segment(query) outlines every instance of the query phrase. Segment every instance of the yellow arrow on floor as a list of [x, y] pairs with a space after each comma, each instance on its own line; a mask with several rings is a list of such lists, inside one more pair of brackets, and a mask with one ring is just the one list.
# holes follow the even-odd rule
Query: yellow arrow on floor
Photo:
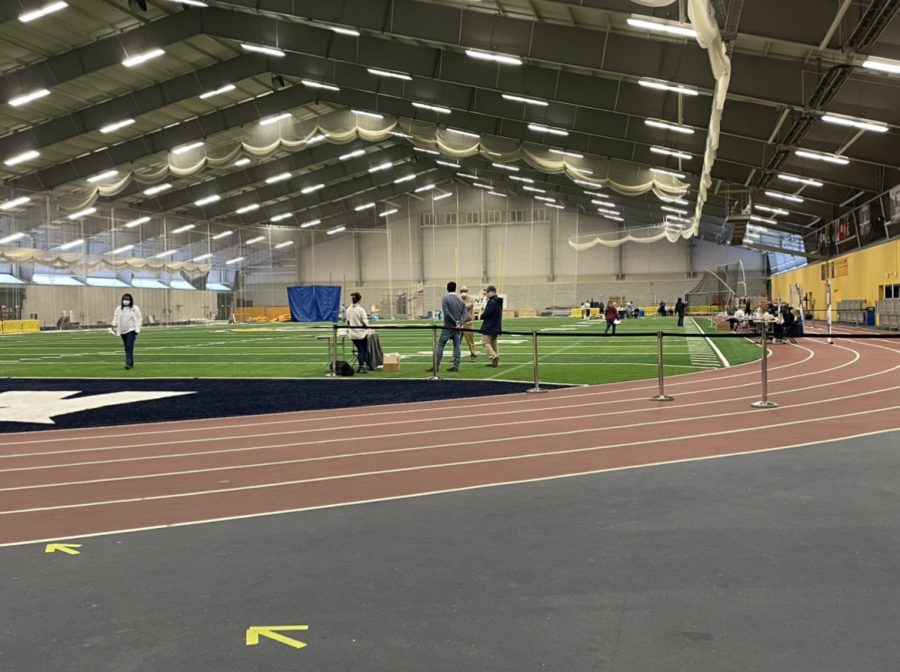
[[71, 555], [77, 555], [81, 552], [74, 549], [81, 548], [82, 544], [78, 544], [50, 543], [45, 547], [45, 553], [52, 553], [58, 551]]
[[305, 648], [308, 644], [280, 634], [279, 631], [308, 631], [309, 625], [285, 625], [283, 626], [252, 626], [246, 630], [246, 645], [251, 646], [258, 645], [260, 637], [265, 637], [297, 649]]

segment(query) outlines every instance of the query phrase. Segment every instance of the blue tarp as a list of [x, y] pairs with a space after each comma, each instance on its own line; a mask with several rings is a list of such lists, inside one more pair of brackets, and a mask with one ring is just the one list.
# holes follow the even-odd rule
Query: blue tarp
[[288, 298], [292, 321], [301, 322], [317, 322], [326, 321], [337, 322], [339, 313], [341, 290], [340, 286], [299, 286], [287, 288]]

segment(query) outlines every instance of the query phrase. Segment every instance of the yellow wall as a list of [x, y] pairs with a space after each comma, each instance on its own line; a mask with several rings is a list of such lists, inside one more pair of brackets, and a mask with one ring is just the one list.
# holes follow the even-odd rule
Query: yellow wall
[[[874, 306], [876, 301], [883, 297], [879, 287], [888, 284], [900, 284], [900, 239], [844, 255], [834, 260], [847, 259], [847, 276], [831, 278], [834, 309], [841, 300], [865, 299], [865, 306]], [[825, 294], [825, 282], [822, 278], [822, 262], [772, 277], [772, 298], [787, 300], [789, 296], [789, 287], [798, 282], [804, 295], [811, 292], [815, 300], [814, 308], [817, 312], [816, 317], [821, 319], [822, 315], [817, 311], [824, 311], [826, 307]]]

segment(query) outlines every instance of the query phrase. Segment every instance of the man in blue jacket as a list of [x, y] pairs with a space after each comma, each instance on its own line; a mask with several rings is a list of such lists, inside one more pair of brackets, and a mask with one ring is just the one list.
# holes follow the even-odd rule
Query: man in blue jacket
[[483, 336], [483, 346], [490, 359], [488, 366], [496, 368], [499, 362], [499, 354], [497, 348], [497, 339], [502, 330], [502, 300], [497, 294], [496, 286], [490, 285], [485, 288], [487, 301], [481, 316], [482, 322], [480, 330]]
[[457, 283], [452, 281], [447, 284], [447, 294], [443, 297], [441, 307], [443, 315], [444, 325], [438, 341], [434, 367], [429, 367], [426, 371], [436, 373], [438, 372], [447, 341], [453, 340], [453, 366], [447, 371], [458, 372], [461, 358], [461, 329], [466, 322], [467, 310], [464, 302], [456, 293]]

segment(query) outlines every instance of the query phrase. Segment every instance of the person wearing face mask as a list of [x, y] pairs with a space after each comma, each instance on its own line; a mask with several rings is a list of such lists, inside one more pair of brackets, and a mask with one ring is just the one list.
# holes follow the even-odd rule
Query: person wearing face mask
[[139, 308], [135, 305], [131, 293], [126, 293], [122, 296], [120, 304], [115, 310], [111, 327], [115, 334], [121, 337], [123, 341], [125, 354], [125, 369], [133, 369], [133, 354], [135, 341], [141, 329], [142, 323], [142, 315]]
[[466, 321], [463, 326], [465, 330], [463, 334], [470, 352], [470, 362], [477, 362], [477, 354], [475, 344], [474, 333], [471, 331], [472, 327], [473, 314], [475, 302], [469, 295], [467, 286], [460, 287], [460, 295], [466, 307]]

